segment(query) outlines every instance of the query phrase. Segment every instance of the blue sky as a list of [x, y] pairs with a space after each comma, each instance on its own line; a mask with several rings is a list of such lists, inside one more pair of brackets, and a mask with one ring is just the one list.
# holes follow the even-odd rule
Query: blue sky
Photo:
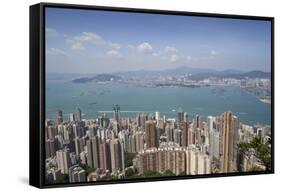
[[219, 70], [234, 69], [246, 71], [255, 70], [270, 71], [271, 56], [270, 41], [271, 26], [269, 21], [263, 21], [232, 19], [167, 15], [132, 13], [100, 11], [73, 9], [68, 9], [46, 8], [46, 64], [47, 72], [82, 73], [107, 73], [123, 71], [130, 71], [143, 69], [148, 70], [160, 70], [185, 66], [197, 68], [207, 68]]

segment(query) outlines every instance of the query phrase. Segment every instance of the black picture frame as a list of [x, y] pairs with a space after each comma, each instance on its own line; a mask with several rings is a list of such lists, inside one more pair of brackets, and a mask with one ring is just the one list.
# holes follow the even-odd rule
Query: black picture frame
[[[45, 3], [40, 3], [35, 5], [30, 6], [30, 83], [30, 96], [29, 100], [30, 104], [30, 125], [29, 130], [30, 134], [29, 141], [30, 145], [29, 150], [29, 184], [36, 187], [41, 188], [66, 187], [73, 186], [98, 185], [103, 184], [115, 184], [139, 182], [161, 181], [185, 179], [203, 178], [250, 175], [269, 174], [274, 173], [274, 18], [270, 17], [224, 14], [188, 12], [179, 11], [143, 9], [112, 7], [81, 5]], [[48, 185], [44, 183], [45, 173], [45, 164], [44, 166], [45, 150], [44, 140], [45, 134], [44, 128], [45, 118], [45, 7], [77, 9], [88, 10], [98, 10], [118, 12], [141, 13], [147, 13], [169, 15], [208, 17], [238, 19], [258, 20], [271, 21], [271, 95], [271, 123], [272, 145], [271, 149], [272, 157], [272, 167], [270, 171], [243, 172], [200, 175], [190, 175], [170, 177], [153, 178], [110, 181], [103, 181], [79, 183], [72, 183]]]

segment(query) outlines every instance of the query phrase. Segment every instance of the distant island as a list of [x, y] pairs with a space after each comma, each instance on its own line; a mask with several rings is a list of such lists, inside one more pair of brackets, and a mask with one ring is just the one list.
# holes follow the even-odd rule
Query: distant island
[[74, 83], [80, 83], [97, 82], [104, 82], [117, 81], [122, 80], [122, 77], [116, 75], [110, 74], [101, 74], [91, 77], [86, 77], [78, 78], [71, 81]]
[[[145, 70], [131, 71], [115, 73], [107, 74], [96, 74], [80, 75], [76, 75], [76, 78], [73, 79], [74, 76], [72, 76], [72, 82], [75, 83], [103, 82], [109, 82], [126, 81], [134, 79], [139, 79], [136, 81], [141, 81], [145, 80], [150, 83], [160, 76], [165, 77], [174, 77], [178, 78], [184, 75], [188, 79], [196, 82], [204, 80], [213, 78], [220, 79], [234, 79], [238, 80], [262, 78], [269, 79], [271, 78], [271, 72], [257, 71], [259, 70], [245, 72], [237, 70], [233, 70], [229, 69], [229, 70], [220, 71], [208, 69], [204, 69], [185, 67], [178, 67], [180, 68], [155, 71]], [[160, 86], [167, 85], [167, 82], [162, 83], [156, 83]], [[190, 85], [188, 83], [188, 88]], [[175, 83], [175, 81], [172, 82]]]

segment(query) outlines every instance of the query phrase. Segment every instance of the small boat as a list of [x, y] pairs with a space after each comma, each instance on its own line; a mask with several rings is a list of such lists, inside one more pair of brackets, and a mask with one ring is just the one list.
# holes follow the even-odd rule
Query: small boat
[[93, 102], [88, 105], [94, 105], [98, 103], [95, 102]]

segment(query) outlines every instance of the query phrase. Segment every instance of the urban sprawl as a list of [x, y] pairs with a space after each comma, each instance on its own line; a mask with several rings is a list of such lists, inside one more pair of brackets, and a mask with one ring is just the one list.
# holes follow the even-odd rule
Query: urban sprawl
[[45, 123], [45, 166], [46, 170], [45, 183], [49, 184], [83, 182], [157, 177], [168, 176], [179, 176], [222, 173], [241, 172], [257, 170], [267, 170], [268, 167], [262, 162], [254, 149], [247, 150], [250, 152], [245, 152], [238, 147], [238, 143], [248, 143], [258, 136], [264, 143], [271, 139], [271, 126], [258, 124], [252, 126], [244, 124], [231, 111], [227, 111], [218, 116], [209, 116], [205, 119], [201, 116], [189, 117], [187, 113], [180, 108], [178, 109], [176, 118], [167, 118], [159, 112], [152, 114], [141, 113], [133, 117], [122, 116], [119, 105], [113, 106], [113, 117], [111, 118], [104, 114], [96, 119], [82, 119], [82, 112], [80, 108], [76, 108], [74, 112], [68, 117], [63, 117], [63, 111], [59, 110], [55, 113], [54, 121], [47, 119]]

